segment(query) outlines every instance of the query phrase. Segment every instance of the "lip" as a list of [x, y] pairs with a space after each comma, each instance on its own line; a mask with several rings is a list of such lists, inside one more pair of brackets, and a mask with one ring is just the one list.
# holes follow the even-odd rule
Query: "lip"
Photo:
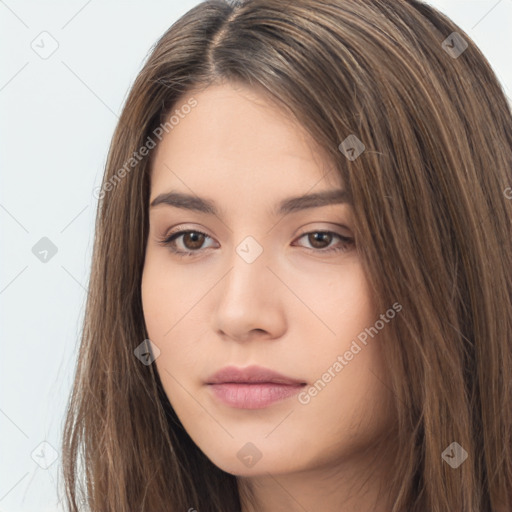
[[216, 398], [226, 405], [236, 408], [247, 409], [260, 409], [295, 395], [306, 383], [297, 379], [286, 376], [264, 367], [254, 366], [243, 368], [228, 366], [215, 373], [207, 379], [205, 383]]
[[206, 380], [206, 384], [244, 383], [271, 383], [289, 385], [297, 385], [306, 384], [306, 382], [286, 376], [270, 369], [263, 367], [254, 365], [243, 368], [239, 368], [234, 366], [229, 366], [225, 367], [213, 374]]

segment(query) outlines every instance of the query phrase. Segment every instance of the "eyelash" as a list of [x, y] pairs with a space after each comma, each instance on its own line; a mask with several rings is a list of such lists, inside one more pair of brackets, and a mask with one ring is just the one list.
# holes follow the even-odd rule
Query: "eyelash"
[[[173, 253], [181, 257], [191, 257], [201, 252], [201, 249], [193, 251], [184, 251], [176, 249], [175, 244], [175, 240], [181, 236], [189, 233], [193, 233], [205, 236], [205, 237], [210, 238], [207, 234], [199, 230], [182, 230], [180, 231], [172, 232], [166, 237], [158, 241], [159, 244], [168, 248]], [[318, 230], [304, 233], [297, 238], [300, 239], [309, 234], [329, 234], [339, 238], [342, 243], [341, 247], [326, 249], [319, 249], [304, 247], [306, 250], [323, 253], [335, 253], [347, 250], [349, 248], [354, 244], [354, 240], [351, 238], [343, 236], [335, 232], [324, 230]]]

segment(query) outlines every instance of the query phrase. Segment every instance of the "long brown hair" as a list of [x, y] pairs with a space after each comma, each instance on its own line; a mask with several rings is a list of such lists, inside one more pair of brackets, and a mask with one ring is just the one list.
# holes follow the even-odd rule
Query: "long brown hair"
[[[259, 88], [300, 122], [326, 152], [352, 196], [357, 246], [380, 312], [398, 300], [404, 309], [381, 335], [392, 383], [398, 427], [398, 461], [388, 489], [396, 502], [391, 512], [512, 511], [512, 114], [504, 92], [486, 59], [466, 33], [436, 9], [418, 0], [249, 0], [231, 5], [221, 0], [205, 1], [182, 16], [158, 41], [130, 91], [111, 144], [98, 205], [88, 299], [75, 378], [64, 429], [62, 452], [67, 505], [74, 512], [83, 499], [93, 512], [186, 511], [234, 512], [241, 509], [236, 477], [219, 469], [199, 450], [183, 428], [166, 397], [154, 364], [142, 365], [133, 352], [147, 337], [141, 303], [141, 280], [147, 236], [151, 157], [135, 157], [143, 146], [149, 147], [180, 97], [213, 84], [231, 80]], [[441, 453], [456, 441], [469, 456], [457, 469], [445, 463]], [[346, 158], [339, 145], [351, 134], [364, 143], [364, 150], [356, 159]]]

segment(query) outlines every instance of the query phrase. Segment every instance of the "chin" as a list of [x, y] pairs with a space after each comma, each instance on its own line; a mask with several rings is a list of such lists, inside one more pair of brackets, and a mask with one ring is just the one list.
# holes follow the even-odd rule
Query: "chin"
[[246, 477], [265, 475], [269, 473], [276, 474], [286, 473], [296, 471], [301, 467], [300, 461], [291, 459], [289, 450], [284, 450], [283, 447], [272, 447], [262, 441], [257, 443], [234, 441], [232, 449], [228, 448], [221, 451], [213, 453], [212, 451], [204, 452], [211, 462], [224, 471], [235, 476]]

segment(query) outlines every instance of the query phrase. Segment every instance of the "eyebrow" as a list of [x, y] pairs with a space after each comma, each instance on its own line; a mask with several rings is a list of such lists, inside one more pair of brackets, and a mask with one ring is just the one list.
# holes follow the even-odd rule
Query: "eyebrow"
[[[346, 190], [340, 189], [334, 189], [311, 194], [288, 198], [281, 201], [271, 212], [275, 215], [285, 215], [294, 212], [310, 208], [314, 208], [334, 204], [353, 204]], [[150, 206], [152, 208], [162, 204], [184, 209], [210, 214], [218, 216], [219, 212], [214, 202], [211, 200], [188, 194], [172, 191], [158, 195], [151, 203]]]

